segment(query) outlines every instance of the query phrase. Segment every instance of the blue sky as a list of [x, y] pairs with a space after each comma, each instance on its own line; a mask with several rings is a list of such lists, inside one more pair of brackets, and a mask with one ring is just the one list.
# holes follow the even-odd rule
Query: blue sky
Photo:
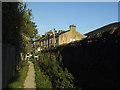
[[69, 30], [69, 25], [73, 24], [76, 25], [76, 29], [79, 33], [84, 34], [91, 31], [103, 26], [107, 25], [108, 24], [113, 23], [118, 21], [118, 3], [116, 2], [27, 2], [27, 7], [30, 9], [32, 9], [33, 17], [34, 17], [33, 21], [36, 23], [38, 30], [39, 34], [41, 35], [50, 30], [54, 28], [57, 30]]

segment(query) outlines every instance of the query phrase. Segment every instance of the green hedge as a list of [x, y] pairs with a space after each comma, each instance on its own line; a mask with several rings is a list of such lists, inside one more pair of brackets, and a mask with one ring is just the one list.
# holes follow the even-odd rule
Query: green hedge
[[45, 76], [43, 71], [42, 73], [38, 64], [38, 61], [34, 63], [35, 71], [35, 77], [36, 87], [39, 88], [52, 88], [52, 85], [50, 81], [49, 80], [49, 76], [46, 75]]
[[68, 72], [67, 68], [63, 68], [63, 66], [61, 62], [62, 61], [62, 57], [59, 53], [59, 51], [57, 55], [56, 55], [52, 53], [49, 53], [45, 52], [47, 53], [42, 53], [40, 54], [40, 58], [38, 62], [39, 62], [39, 65], [41, 69], [41, 71], [45, 73], [45, 75], [48, 75], [52, 84], [52, 87], [55, 88], [74, 88], [73, 81], [74, 78], [73, 78], [72, 74]]
[[120, 49], [119, 51], [120, 43], [120, 25], [118, 25], [118, 28], [114, 27], [110, 27], [107, 31], [106, 29], [105, 32], [94, 35], [89, 36], [82, 40], [69, 43], [70, 44], [62, 45], [58, 46], [53, 49], [43, 50], [40, 52], [44, 53], [48, 53], [48, 52], [56, 54], [59, 50], [62, 57], [62, 62], [64, 65], [64, 67], [68, 67], [67, 68], [74, 77], [74, 86], [78, 88], [82, 88], [80, 87], [87, 88], [100, 88], [98, 87], [105, 88], [110, 88], [119, 87], [118, 72], [119, 61], [120, 55], [119, 56]]

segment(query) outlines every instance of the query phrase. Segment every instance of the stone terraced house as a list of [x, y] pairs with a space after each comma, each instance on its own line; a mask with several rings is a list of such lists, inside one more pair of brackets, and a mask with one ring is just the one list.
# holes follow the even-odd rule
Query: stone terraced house
[[54, 34], [51, 29], [49, 32], [45, 33], [46, 34], [41, 36], [43, 37], [38, 38], [40, 39], [34, 40], [34, 44], [33, 47], [35, 48], [36, 52], [40, 51], [44, 49], [52, 47], [56, 47], [56, 46], [72, 42], [77, 40], [81, 40], [81, 39], [85, 38], [85, 36], [76, 31], [76, 26], [74, 25], [70, 25], [69, 27], [70, 29], [66, 31], [62, 30], [60, 30], [57, 32], [54, 28]]

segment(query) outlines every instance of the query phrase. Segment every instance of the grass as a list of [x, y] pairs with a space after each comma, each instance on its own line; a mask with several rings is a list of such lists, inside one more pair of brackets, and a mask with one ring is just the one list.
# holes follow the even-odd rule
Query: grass
[[15, 78], [14, 76], [11, 82], [11, 83], [8, 84], [8, 88], [24, 88], [24, 82], [26, 78], [29, 67], [29, 63], [27, 61], [23, 60], [21, 63], [21, 69], [16, 73]]
[[52, 85], [50, 81], [49, 80], [49, 76], [45, 75], [44, 76], [44, 72], [41, 72], [40, 68], [37, 61], [34, 63], [35, 71], [35, 77], [36, 87], [39, 88], [52, 88]]

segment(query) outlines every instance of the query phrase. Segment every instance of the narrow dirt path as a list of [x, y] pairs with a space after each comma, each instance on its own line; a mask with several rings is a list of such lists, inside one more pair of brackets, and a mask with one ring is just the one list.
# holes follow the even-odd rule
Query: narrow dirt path
[[24, 88], [36, 88], [35, 77], [35, 73], [34, 66], [32, 62], [28, 61], [30, 64], [29, 63], [29, 68], [26, 79], [25, 80], [24, 84]]

